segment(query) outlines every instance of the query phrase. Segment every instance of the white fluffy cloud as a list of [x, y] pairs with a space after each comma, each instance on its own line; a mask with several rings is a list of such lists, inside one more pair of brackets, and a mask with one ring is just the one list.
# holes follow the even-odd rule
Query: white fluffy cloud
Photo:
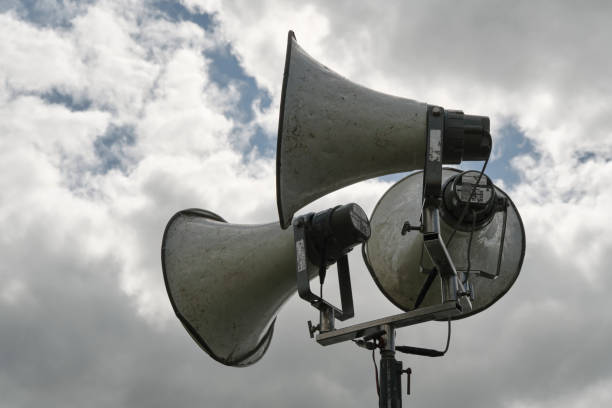
[[[172, 316], [161, 278], [159, 248], [164, 225], [175, 211], [190, 207], [207, 208], [233, 222], [257, 223], [275, 220], [274, 160], [249, 147], [258, 125], [271, 140], [275, 135], [287, 29], [293, 29], [304, 49], [339, 73], [374, 89], [490, 116], [495, 131], [512, 122], [535, 148], [511, 159], [521, 178], [509, 191], [523, 217], [527, 232], [527, 256], [516, 287], [491, 310], [455, 325], [450, 355], [440, 360], [409, 359], [415, 373], [410, 404], [432, 406], [469, 401], [473, 406], [609, 406], [612, 362], [607, 351], [612, 334], [608, 316], [612, 233], [607, 222], [612, 178], [611, 97], [608, 4], [596, 5], [468, 2], [463, 4], [389, 2], [385, 6], [364, 2], [264, 2], [185, 0], [182, 4], [194, 12], [214, 13], [215, 26], [207, 31], [192, 22], [169, 19], [152, 3], [106, 1], [37, 8], [50, 16], [51, 24], [38, 24], [14, 6], [0, 12], [0, 200], [1, 247], [0, 326], [7, 335], [0, 348], [0, 391], [10, 406], [82, 404], [86, 394], [66, 391], [71, 383], [95, 396], [94, 405], [160, 406], [189, 404], [270, 406], [295, 402], [294, 406], [376, 404], [369, 357], [347, 345], [322, 348], [309, 340], [302, 322], [312, 315], [303, 302], [290, 302], [281, 314], [271, 349], [259, 364], [243, 371], [219, 367], [195, 347]], [[245, 122], [230, 114], [244, 91], [236, 82], [224, 87], [211, 79], [212, 61], [205, 52], [229, 45], [243, 68], [272, 99], [271, 107], [260, 110], [257, 94], [253, 119]], [[359, 321], [393, 311], [373, 285], [356, 253], [351, 257]], [[369, 211], [390, 183], [374, 180], [346, 188], [309, 206], [311, 210], [354, 200]], [[445, 335], [439, 325], [428, 324], [401, 332], [401, 342], [436, 345]], [[244, 392], [235, 394], [236, 381]]]
[[[257, 211], [263, 196], [270, 201], [272, 194], [257, 185], [271, 180], [273, 163], [246, 158], [233, 148], [228, 137], [236, 123], [222, 113], [234, 102], [232, 93], [220, 89], [209, 80], [203, 51], [217, 41], [193, 23], [174, 23], [149, 17], [137, 25], [135, 11], [117, 4], [103, 3], [88, 8], [87, 12], [73, 19], [71, 29], [57, 30], [36, 27], [10, 13], [0, 15], [3, 34], [1, 79], [2, 183], [4, 190], [2, 218], [12, 232], [5, 239], [20, 240], [19, 232], [36, 223], [56, 237], [55, 244], [67, 251], [76, 250], [85, 258], [96, 255], [118, 257], [123, 288], [137, 295], [143, 313], [149, 316], [168, 316], [167, 302], [159, 288], [159, 242], [164, 223], [175, 210], [190, 206], [214, 207], [225, 211], [230, 219], [245, 210]], [[126, 125], [132, 141], [116, 144], [123, 154], [121, 168], [104, 168], [96, 148], [96, 141], [107, 132]], [[50, 103], [45, 98], [51, 91], [69, 95], [73, 104], [83, 100], [91, 101], [89, 109], [76, 111], [62, 104]], [[78, 237], [79, 248], [62, 247], [62, 234]], [[24, 283], [9, 285], [5, 297], [10, 300]], [[227, 195], [245, 197], [233, 206], [225, 205]]]

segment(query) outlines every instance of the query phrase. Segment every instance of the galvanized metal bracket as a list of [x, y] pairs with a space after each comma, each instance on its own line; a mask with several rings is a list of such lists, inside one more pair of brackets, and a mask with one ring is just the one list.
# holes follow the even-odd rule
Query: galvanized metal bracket
[[382, 330], [384, 325], [388, 325], [394, 328], [399, 328], [417, 324], [428, 321], [435, 320], [443, 320], [460, 314], [462, 310], [462, 306], [457, 302], [448, 302], [441, 304], [432, 306], [424, 307], [400, 314], [357, 324], [343, 328], [337, 329], [317, 335], [315, 340], [321, 345], [326, 346], [346, 341], [369, 336]]
[[310, 258], [308, 254], [309, 245], [306, 230], [306, 226], [313, 214], [308, 214], [295, 219], [293, 224], [294, 232], [294, 238], [296, 253], [296, 272], [298, 293], [301, 298], [307, 301], [314, 307], [323, 313], [329, 318], [332, 312], [331, 322], [333, 328], [333, 318], [343, 321], [354, 316], [354, 306], [353, 301], [349, 267], [347, 254], [340, 257], [337, 262], [338, 276], [340, 292], [341, 308], [337, 307], [312, 292], [310, 286], [310, 278], [319, 268]]
[[[445, 119], [444, 108], [428, 105], [427, 113], [426, 151], [423, 175], [423, 183], [421, 225], [417, 227], [412, 226], [406, 221], [402, 228], [402, 235], [411, 230], [419, 230], [423, 235], [423, 247], [435, 266], [442, 280], [442, 303], [456, 301], [459, 297], [464, 296], [468, 293], [464, 288], [461, 281], [457, 278], [457, 272], [441, 236], [439, 217], [442, 200], [442, 172], [444, 141]], [[467, 299], [468, 306], [471, 310], [471, 303]], [[436, 273], [432, 270], [430, 274]]]
[[423, 177], [423, 199], [426, 205], [438, 206], [441, 198], [442, 182], [443, 145], [444, 133], [444, 111], [442, 107], [428, 105], [427, 110], [426, 154], [425, 159]]

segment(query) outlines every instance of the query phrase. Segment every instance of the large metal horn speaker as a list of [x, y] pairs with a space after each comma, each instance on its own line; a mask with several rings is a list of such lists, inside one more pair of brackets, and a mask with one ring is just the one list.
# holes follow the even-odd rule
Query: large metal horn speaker
[[[458, 215], [463, 207], [459, 205], [455, 215], [447, 207], [457, 198], [448, 192], [454, 188], [464, 197], [471, 192], [468, 184], [458, 185], [462, 179], [457, 176], [465, 174], [455, 169], [443, 169], [444, 197], [441, 209], [440, 225], [443, 238], [450, 256], [460, 276], [466, 279], [474, 293], [472, 308], [454, 318], [460, 318], [475, 314], [491, 306], [509, 290], [519, 275], [525, 252], [525, 233], [521, 218], [516, 208], [508, 196], [483, 176], [489, 183], [489, 188], [483, 187], [484, 195], [493, 193], [497, 202], [503, 203], [504, 211], [491, 212], [489, 218], [478, 215], [487, 211], [486, 207], [480, 212], [474, 211], [474, 218], [465, 218], [462, 224], [457, 226]], [[414, 309], [428, 277], [428, 271], [433, 266], [423, 246], [423, 234], [413, 231], [402, 235], [402, 225], [407, 221], [417, 225], [421, 214], [422, 172], [416, 172], [404, 178], [389, 189], [377, 204], [371, 218], [371, 237], [363, 248], [364, 259], [377, 285], [390, 301], [405, 311]], [[427, 306], [440, 303], [441, 295], [440, 279], [437, 275], [419, 306]], [[471, 172], [472, 181], [479, 172]], [[493, 205], [493, 199], [483, 198]], [[470, 273], [464, 275], [469, 266]]]
[[[428, 109], [433, 108], [424, 103], [381, 93], [356, 84], [337, 74], [308, 55], [297, 43], [293, 32], [289, 32], [282, 90], [277, 147], [277, 202], [281, 227], [288, 228], [295, 212], [303, 206], [328, 193], [356, 182], [381, 175], [423, 168], [425, 158]], [[489, 119], [481, 116], [465, 115], [460, 111], [446, 111], [436, 108], [444, 118], [444, 128], [441, 152], [443, 163], [458, 163], [462, 160], [485, 160], [490, 151]]]
[[282, 230], [278, 223], [258, 225], [240, 225], [227, 223], [219, 216], [209, 211], [190, 209], [175, 214], [168, 223], [162, 241], [162, 263], [165, 285], [175, 313], [194, 340], [210, 355], [219, 362], [232, 366], [247, 366], [259, 360], [265, 352], [271, 340], [276, 315], [279, 308], [296, 290], [296, 260], [293, 230]]

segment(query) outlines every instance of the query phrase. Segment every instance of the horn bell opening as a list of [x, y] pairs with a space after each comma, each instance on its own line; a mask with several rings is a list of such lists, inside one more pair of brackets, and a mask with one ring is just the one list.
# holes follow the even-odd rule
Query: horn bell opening
[[[256, 302], [242, 301], [249, 290], [247, 285], [258, 279], [256, 271], [249, 270], [247, 265], [231, 262], [232, 258], [225, 252], [232, 249], [233, 243], [240, 240], [247, 228], [227, 223], [222, 217], [210, 211], [198, 209], [188, 209], [176, 213], [169, 221], [164, 232], [161, 249], [162, 270], [167, 293], [176, 316], [196, 343], [215, 360], [227, 366], [244, 367], [257, 362], [267, 351], [273, 334], [277, 308], [284, 298]], [[263, 297], [261, 291], [267, 289], [261, 285], [253, 290], [255, 296]], [[251, 309], [242, 314], [242, 307]], [[241, 279], [246, 284], [240, 285]], [[236, 251], [241, 252], [239, 246]]]

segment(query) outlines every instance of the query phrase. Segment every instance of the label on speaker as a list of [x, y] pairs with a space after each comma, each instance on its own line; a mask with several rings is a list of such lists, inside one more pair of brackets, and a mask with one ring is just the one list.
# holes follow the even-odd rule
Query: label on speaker
[[305, 243], [303, 239], [296, 241], [296, 248], [297, 268], [298, 272], [301, 272], [306, 270], [307, 269], [306, 260], [306, 256]]
[[437, 129], [433, 129], [430, 131], [429, 144], [430, 142], [428, 156], [429, 154], [429, 161], [440, 162], [442, 159], [442, 143], [441, 130]]

